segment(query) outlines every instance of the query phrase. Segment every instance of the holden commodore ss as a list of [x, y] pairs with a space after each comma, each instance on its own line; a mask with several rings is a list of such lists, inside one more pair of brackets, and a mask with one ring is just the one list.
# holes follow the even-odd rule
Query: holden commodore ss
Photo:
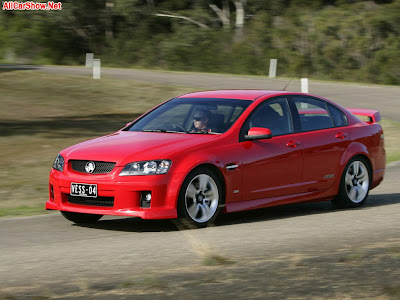
[[[363, 109], [346, 109], [325, 98], [309, 94], [266, 90], [217, 90], [186, 94], [164, 102], [114, 133], [77, 144], [63, 150], [57, 155], [49, 176], [49, 198], [45, 205], [47, 210], [59, 210], [65, 218], [76, 223], [95, 222], [105, 215], [140, 217], [144, 219], [182, 218], [199, 227], [207, 226], [220, 214], [299, 202], [332, 201], [337, 207], [358, 207], [364, 204], [370, 191], [383, 180], [385, 168], [384, 134], [378, 122], [381, 116], [378, 111]], [[365, 115], [369, 119], [363, 122], [356, 115]]]

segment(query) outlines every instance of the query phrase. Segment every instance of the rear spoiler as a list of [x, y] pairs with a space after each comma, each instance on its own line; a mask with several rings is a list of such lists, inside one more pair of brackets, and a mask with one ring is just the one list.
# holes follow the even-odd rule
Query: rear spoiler
[[381, 116], [379, 111], [375, 110], [366, 109], [354, 108], [348, 108], [346, 109], [352, 113], [352, 114], [357, 115], [364, 116], [368, 117], [369, 121], [370, 122], [375, 123], [380, 121], [381, 120]]

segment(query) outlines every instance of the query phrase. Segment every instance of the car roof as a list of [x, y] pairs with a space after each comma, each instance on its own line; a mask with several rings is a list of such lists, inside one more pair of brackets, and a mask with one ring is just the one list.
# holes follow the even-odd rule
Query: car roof
[[210, 91], [205, 91], [195, 92], [183, 95], [177, 98], [220, 98], [235, 99], [250, 100], [254, 100], [262, 96], [272, 96], [292, 94], [292, 93], [284, 91], [268, 90], [214, 90]]

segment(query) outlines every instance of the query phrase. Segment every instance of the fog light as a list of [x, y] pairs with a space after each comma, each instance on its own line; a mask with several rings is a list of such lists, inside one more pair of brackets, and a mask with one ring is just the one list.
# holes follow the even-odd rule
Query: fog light
[[140, 206], [143, 208], [150, 208], [150, 205], [152, 196], [150, 191], [143, 191], [141, 194], [140, 202]]

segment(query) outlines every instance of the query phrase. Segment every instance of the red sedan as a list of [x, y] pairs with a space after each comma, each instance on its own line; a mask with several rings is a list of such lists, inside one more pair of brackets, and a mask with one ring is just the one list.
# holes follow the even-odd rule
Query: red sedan
[[[58, 210], [68, 219], [76, 223], [95, 222], [105, 215], [132, 216], [147, 219], [183, 218], [200, 227], [211, 223], [221, 211], [226, 213], [292, 203], [331, 200], [338, 207], [359, 207], [366, 201], [370, 189], [375, 187], [383, 180], [385, 167], [384, 135], [381, 126], [377, 123], [380, 119], [379, 112], [365, 109], [346, 109], [324, 98], [308, 94], [279, 91], [255, 90], [221, 90], [191, 93], [167, 101], [146, 113], [118, 132], [77, 144], [61, 151], [56, 158], [50, 173], [49, 188], [49, 198], [45, 209]], [[368, 121], [362, 121], [353, 114], [368, 116]]]

